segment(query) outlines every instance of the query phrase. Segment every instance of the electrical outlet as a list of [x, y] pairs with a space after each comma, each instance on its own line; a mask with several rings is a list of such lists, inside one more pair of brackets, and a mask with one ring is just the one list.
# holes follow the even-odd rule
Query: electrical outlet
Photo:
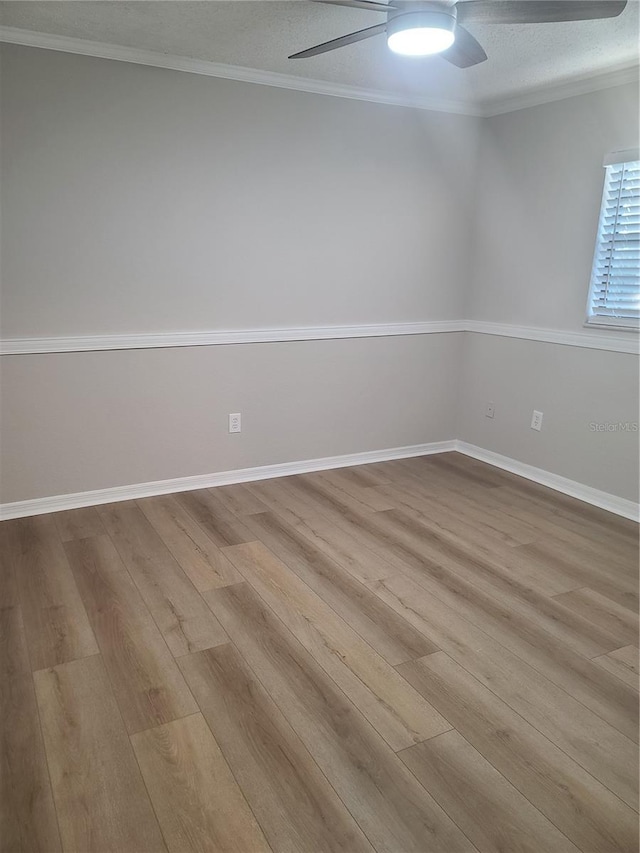
[[241, 418], [241, 413], [233, 413], [228, 415], [228, 433], [239, 433], [242, 431]]
[[543, 413], [539, 411], [534, 410], [532, 416], [531, 425], [531, 429], [538, 431], [540, 431], [542, 426], [543, 417]]
[[486, 404], [485, 415], [488, 418], [494, 418], [495, 410], [495, 408], [494, 403], [490, 402]]

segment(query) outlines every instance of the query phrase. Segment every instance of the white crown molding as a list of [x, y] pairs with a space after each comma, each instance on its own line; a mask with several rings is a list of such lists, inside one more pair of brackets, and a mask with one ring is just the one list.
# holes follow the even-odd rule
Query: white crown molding
[[309, 93], [425, 110], [475, 116], [483, 114], [478, 106], [470, 103], [436, 98], [416, 98], [411, 96], [358, 87], [280, 73], [195, 59], [147, 50], [9, 27], [0, 27], [0, 42], [3, 42], [155, 67]]
[[623, 517], [636, 521], [640, 519], [640, 505], [634, 502], [611, 494], [511, 458], [498, 453], [481, 448], [463, 441], [457, 440], [454, 448], [459, 452], [560, 492]]
[[261, 329], [190, 332], [175, 332], [69, 337], [27, 338], [7, 339], [0, 341], [0, 355], [10, 355], [133, 349], [163, 348], [322, 340], [417, 335], [464, 331], [460, 321], [431, 321], [429, 322], [378, 324], [343, 326], [299, 327], [279, 329]]
[[629, 65], [602, 73], [585, 75], [564, 82], [538, 88], [522, 94], [490, 101], [474, 102], [434, 98], [420, 98], [377, 90], [362, 88], [292, 75], [195, 59], [153, 51], [10, 27], [0, 26], [0, 42], [9, 43], [144, 65], [310, 93], [424, 110], [480, 117], [489, 117], [578, 95], [614, 87], [638, 80], [639, 67]]
[[39, 498], [11, 503], [0, 504], [0, 520], [4, 520], [84, 507], [192, 490], [261, 480], [312, 472], [452, 451], [457, 443], [452, 440], [373, 451], [369, 451], [324, 458], [275, 464], [202, 475], [191, 476], [139, 484], [120, 486], [71, 494]]
[[283, 463], [209, 474], [185, 477], [19, 501], [0, 505], [0, 521], [84, 507], [192, 490], [247, 482], [384, 461], [457, 451], [624, 517], [637, 521], [640, 508], [638, 504], [502, 455], [458, 440], [450, 440], [375, 451], [370, 451], [318, 459]]
[[638, 354], [640, 350], [640, 341], [635, 330], [623, 331], [615, 334], [607, 333], [600, 334], [600, 330], [570, 331], [546, 329], [480, 321], [469, 320], [462, 323], [465, 331], [475, 333], [528, 340], [584, 348], [604, 350], [622, 353]]
[[490, 117], [561, 100], [568, 98], [616, 87], [630, 83], [637, 83], [639, 79], [640, 68], [637, 64], [627, 65], [603, 73], [584, 75], [563, 82], [537, 88], [533, 90], [510, 97], [499, 98], [493, 101], [483, 101], [480, 106], [480, 115], [484, 117]]
[[570, 346], [634, 354], [640, 351], [638, 336], [633, 330], [613, 334], [597, 329], [575, 332], [475, 321], [440, 320], [434, 321], [342, 326], [296, 327], [280, 329], [256, 329], [220, 331], [146, 333], [136, 334], [4, 339], [0, 341], [0, 355], [18, 355], [164, 348], [346, 339], [469, 332]]

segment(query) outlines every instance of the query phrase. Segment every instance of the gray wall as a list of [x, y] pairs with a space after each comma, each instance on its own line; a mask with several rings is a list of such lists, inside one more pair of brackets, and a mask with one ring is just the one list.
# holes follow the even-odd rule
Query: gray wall
[[[459, 318], [469, 258], [459, 250], [459, 231], [467, 231], [473, 211], [466, 202], [474, 171], [478, 120], [344, 100], [4, 44], [2, 48], [2, 329], [5, 337], [75, 335], [394, 322]], [[1, 496], [5, 502], [230, 469], [450, 439], [454, 435], [460, 335], [446, 334], [420, 337], [2, 357]], [[243, 412], [243, 434], [227, 435], [227, 414]]]
[[[486, 119], [481, 134], [474, 250], [474, 275], [470, 278], [466, 301], [469, 319], [582, 332], [604, 179], [603, 158], [610, 151], [638, 147], [638, 86], [628, 85]], [[638, 422], [638, 358], [634, 355], [467, 333], [457, 435], [468, 442], [631, 500], [638, 501], [638, 433], [615, 430], [593, 431], [590, 423]], [[544, 411], [542, 432], [529, 429], [533, 409]], [[484, 417], [487, 401], [496, 403], [495, 419]], [[611, 335], [611, 329], [592, 330], [592, 335]]]
[[68, 54], [4, 45], [2, 52], [2, 332], [5, 337], [350, 324], [460, 318], [462, 286], [468, 275], [468, 256], [459, 250], [459, 234], [467, 232], [473, 212], [466, 203], [475, 168], [477, 119], [353, 101]]
[[604, 177], [603, 158], [608, 152], [638, 147], [638, 86], [631, 84], [489, 118], [483, 121], [477, 177], [477, 207], [474, 219], [474, 274], [470, 279], [465, 301], [468, 318], [508, 324], [577, 331], [583, 329]]
[[[458, 431], [459, 437], [473, 444], [629, 500], [638, 501], [638, 432], [616, 428], [619, 423], [638, 424], [638, 358], [633, 355], [479, 334], [466, 334], [464, 344], [464, 376], [460, 394], [461, 414]], [[544, 413], [542, 431], [530, 429], [533, 409]], [[484, 417], [487, 401], [495, 403], [495, 418]], [[616, 424], [615, 428], [597, 428], [592, 424]]]
[[[5, 338], [199, 330], [478, 319], [565, 329], [581, 329], [601, 190], [603, 153], [634, 144], [636, 118], [633, 86], [483, 120], [324, 97], [116, 62], [7, 45], [2, 47], [2, 233], [0, 319]], [[459, 438], [616, 494], [634, 499], [636, 444], [629, 434], [593, 434], [587, 422], [637, 418], [637, 361], [632, 356], [470, 334], [447, 333], [410, 337], [152, 350], [12, 356], [1, 358], [0, 499], [6, 502], [244, 467]], [[243, 412], [243, 434], [227, 435], [227, 413]], [[530, 408], [546, 413], [542, 434], [529, 431]], [[487, 399], [497, 404], [493, 422], [483, 418]]]
[[[277, 463], [451, 439], [455, 431], [454, 414], [457, 388], [450, 379], [459, 367], [459, 334], [349, 340], [3, 357], [3, 501], [9, 501]], [[227, 413], [241, 411], [244, 417], [242, 434], [227, 435]]]

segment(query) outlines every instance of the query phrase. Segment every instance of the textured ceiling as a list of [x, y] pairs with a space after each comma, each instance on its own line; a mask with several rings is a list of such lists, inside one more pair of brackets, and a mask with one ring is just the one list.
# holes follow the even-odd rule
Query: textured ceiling
[[489, 102], [638, 63], [639, 5], [633, 0], [619, 18], [598, 21], [552, 24], [498, 26], [476, 25], [469, 27], [487, 51], [490, 60], [466, 71], [453, 67], [440, 58], [403, 58], [389, 52], [383, 35], [308, 60], [287, 60], [287, 54], [384, 20], [382, 14], [297, 0], [214, 0], [169, 2], [110, 0], [26, 2], [0, 2], [0, 24], [8, 26], [264, 70], [402, 95], [480, 103]]

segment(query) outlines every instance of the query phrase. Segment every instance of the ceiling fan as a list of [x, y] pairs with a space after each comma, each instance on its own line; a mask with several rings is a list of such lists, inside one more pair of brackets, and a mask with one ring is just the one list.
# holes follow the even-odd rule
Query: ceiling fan
[[484, 49], [463, 25], [469, 24], [520, 24], [604, 19], [619, 16], [627, 4], [627, 0], [466, 0], [452, 4], [448, 2], [421, 2], [417, 0], [392, 0], [388, 4], [371, 0], [312, 0], [328, 4], [355, 8], [388, 14], [385, 22], [339, 37], [294, 54], [288, 59], [298, 59], [312, 57], [386, 32], [388, 47], [394, 52], [412, 57], [441, 53], [444, 59], [461, 68], [471, 67], [488, 59]]

